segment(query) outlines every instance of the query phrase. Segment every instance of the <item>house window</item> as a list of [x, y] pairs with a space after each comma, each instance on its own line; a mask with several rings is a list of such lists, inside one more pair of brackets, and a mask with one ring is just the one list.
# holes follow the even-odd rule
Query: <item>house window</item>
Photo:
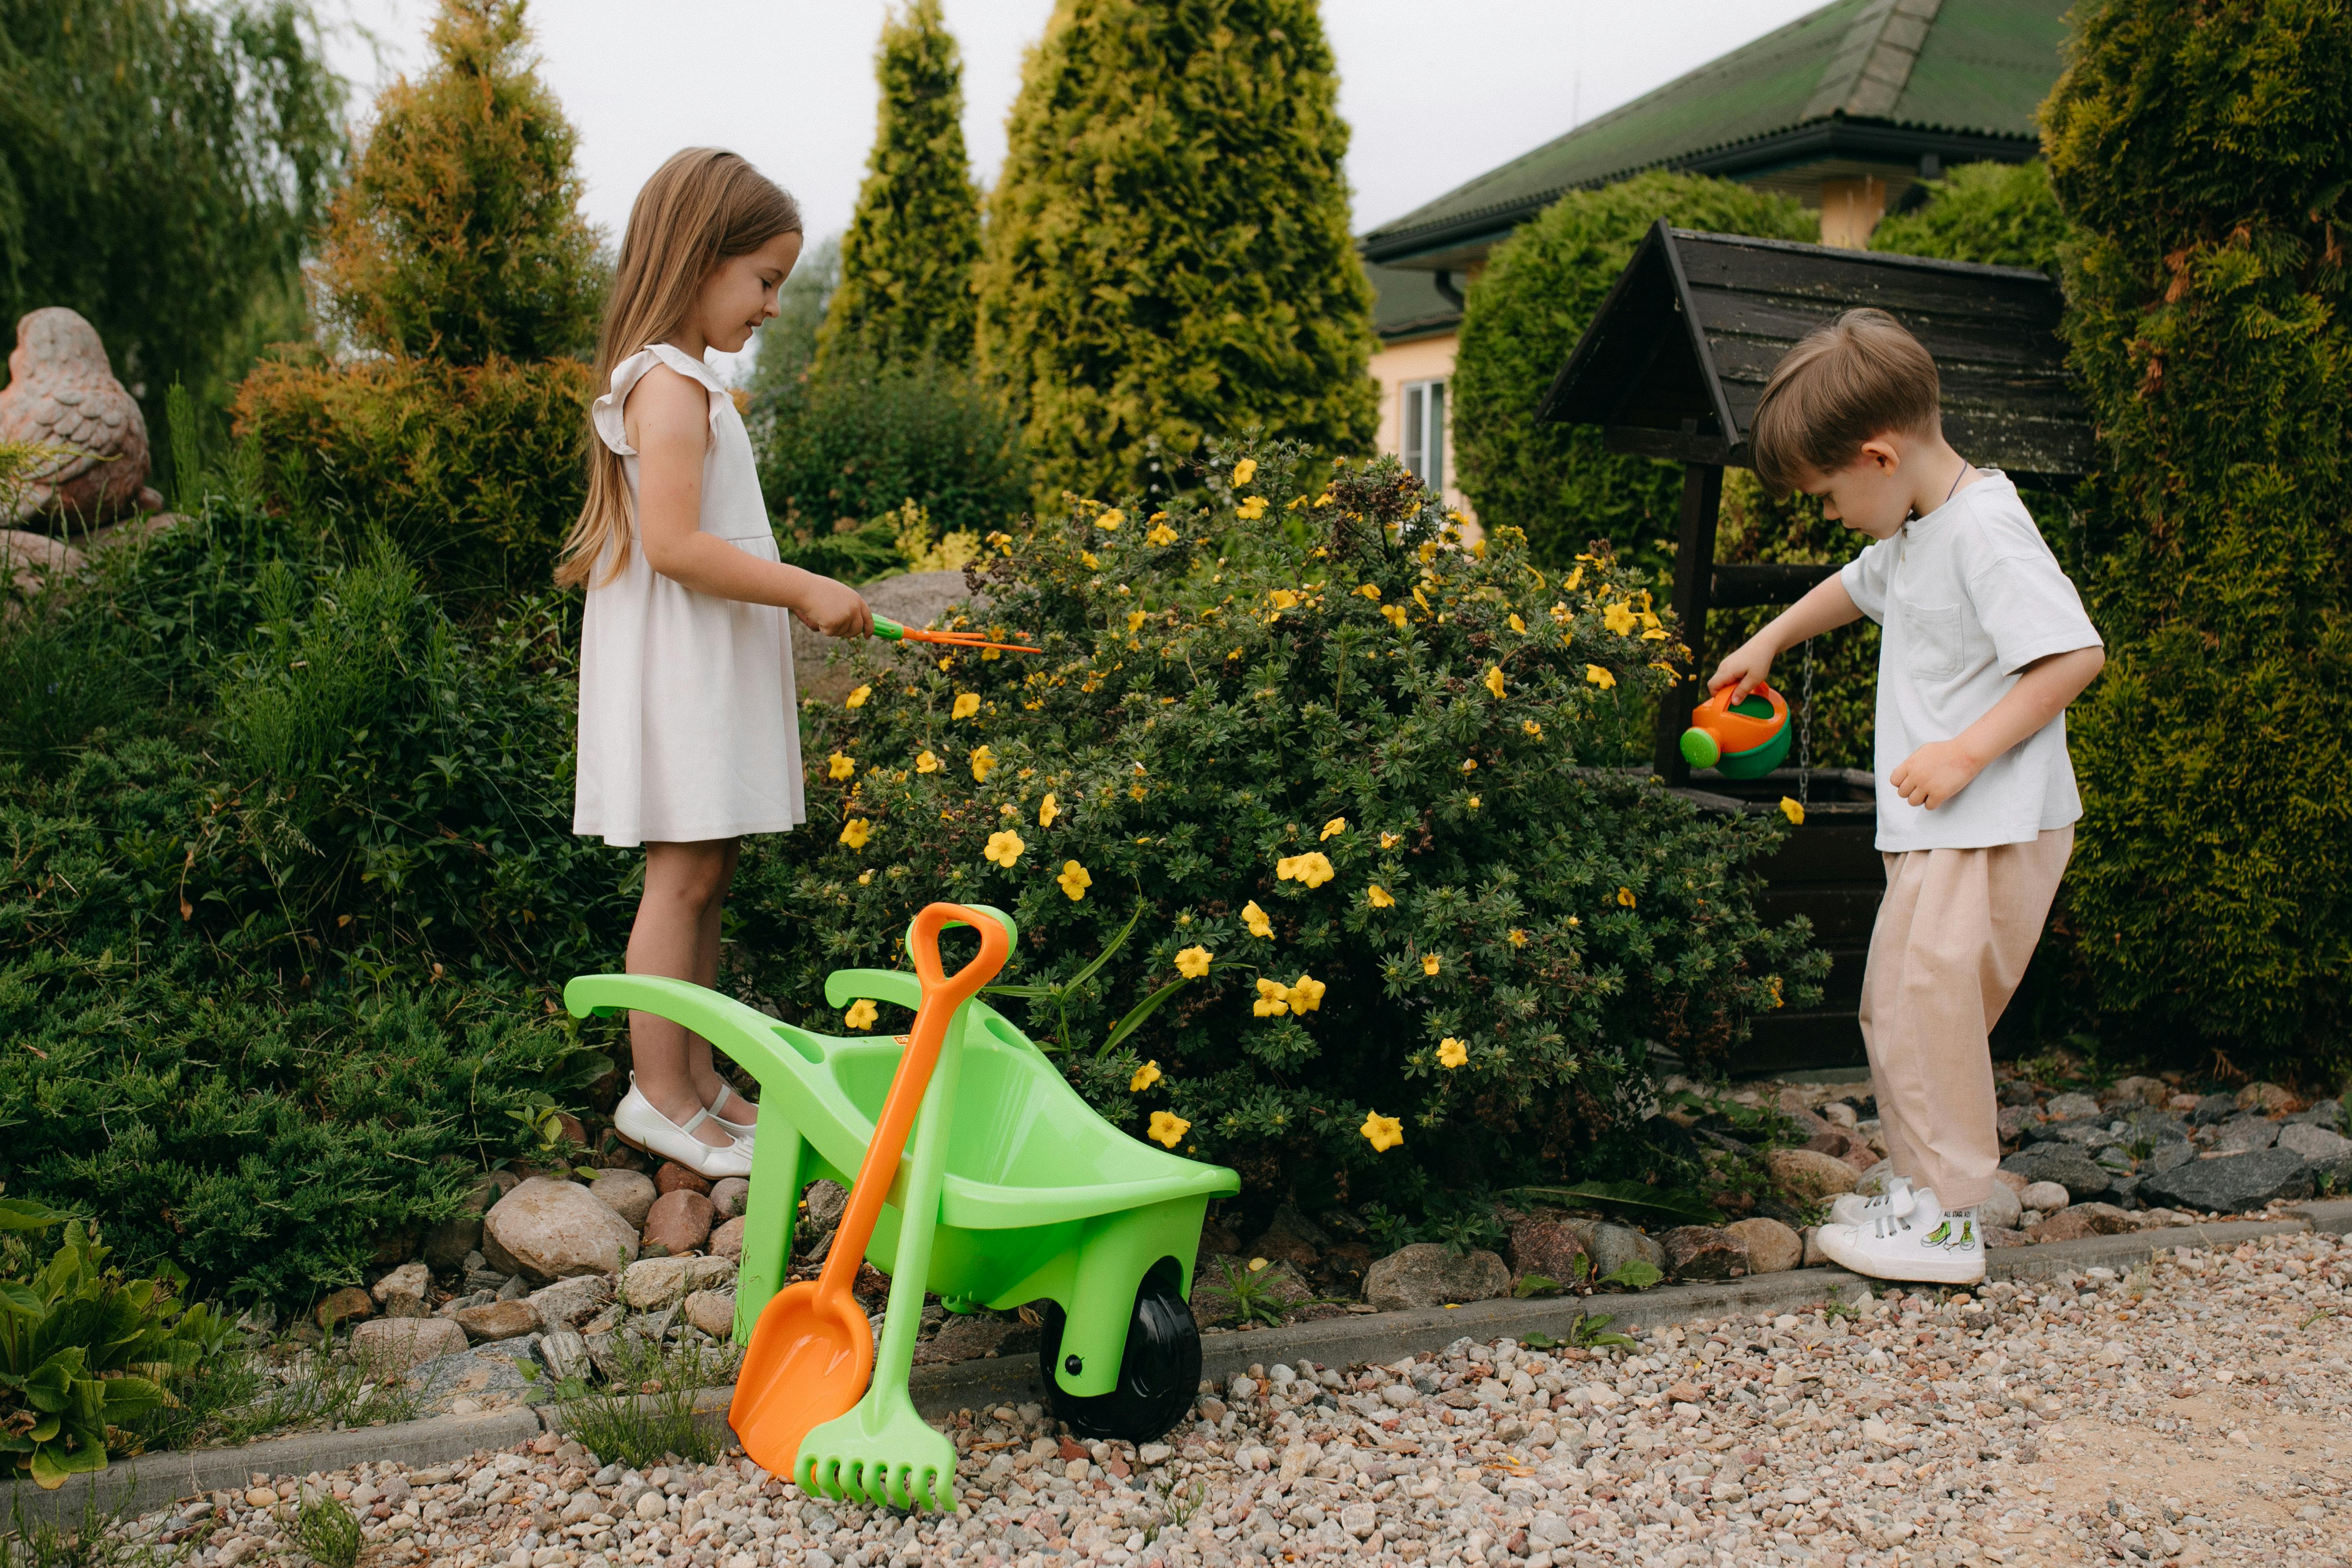
[[1442, 379], [1402, 384], [1402, 457], [1405, 467], [1430, 489], [1443, 490], [1446, 480], [1444, 469], [1447, 382]]

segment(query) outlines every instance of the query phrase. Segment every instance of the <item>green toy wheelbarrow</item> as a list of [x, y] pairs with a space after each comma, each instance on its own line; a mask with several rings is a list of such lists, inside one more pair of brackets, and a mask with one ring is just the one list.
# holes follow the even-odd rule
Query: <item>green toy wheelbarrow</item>
[[[1083, 1436], [1145, 1442], [1165, 1434], [1195, 1397], [1202, 1362], [1198, 1331], [1188, 1306], [1192, 1268], [1209, 1199], [1239, 1191], [1237, 1173], [1154, 1149], [1114, 1127], [1083, 1100], [1047, 1058], [1011, 1022], [978, 999], [963, 1003], [947, 1048], [962, 1053], [927, 1287], [955, 1311], [1046, 1302], [1040, 1365], [1054, 1414]], [[902, 1052], [898, 1039], [825, 1036], [778, 1021], [729, 997], [687, 982], [647, 976], [596, 973], [571, 981], [564, 1000], [574, 1016], [639, 1010], [673, 1021], [708, 1040], [758, 1079], [761, 1106], [738, 1284], [734, 1339], [748, 1346], [762, 1310], [783, 1281], [801, 1191], [820, 1177], [851, 1184]], [[844, 969], [827, 978], [825, 998], [836, 1009], [860, 998], [915, 1009], [921, 988], [913, 973]], [[904, 1155], [865, 1256], [885, 1270], [895, 1258], [911, 1159]]]

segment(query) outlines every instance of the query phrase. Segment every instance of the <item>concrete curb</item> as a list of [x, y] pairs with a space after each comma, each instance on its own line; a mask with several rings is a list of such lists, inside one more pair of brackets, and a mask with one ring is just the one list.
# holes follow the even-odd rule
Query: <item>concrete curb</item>
[[[1580, 1312], [1609, 1313], [1612, 1329], [1650, 1328], [1738, 1313], [1789, 1311], [1852, 1295], [1869, 1282], [1841, 1268], [1790, 1270], [1717, 1284], [1663, 1286], [1643, 1293], [1535, 1300], [1494, 1300], [1419, 1311], [1354, 1315], [1282, 1328], [1204, 1334], [1202, 1377], [1220, 1384], [1252, 1366], [1308, 1359], [1326, 1364], [1386, 1363], [1462, 1338], [1567, 1336]], [[193, 1494], [249, 1486], [256, 1472], [276, 1479], [385, 1459], [423, 1467], [462, 1459], [478, 1450], [509, 1447], [545, 1432], [564, 1433], [565, 1415], [558, 1405], [541, 1406], [275, 1439], [241, 1447], [148, 1455], [47, 1493], [24, 1481], [0, 1486], [0, 1535], [20, 1508], [26, 1521], [78, 1523], [94, 1501], [99, 1512], [136, 1514]], [[2170, 1247], [2230, 1247], [2257, 1237], [2302, 1233], [2352, 1234], [2352, 1200], [2327, 1200], [2284, 1209], [2277, 1220], [2195, 1225], [1993, 1251], [1988, 1273], [1995, 1280], [2049, 1279], [2094, 1268], [2129, 1268]], [[926, 1417], [1042, 1399], [1044, 1391], [1034, 1353], [915, 1368], [909, 1382], [915, 1405]], [[694, 1401], [698, 1425], [724, 1435], [732, 1386], [702, 1390]]]

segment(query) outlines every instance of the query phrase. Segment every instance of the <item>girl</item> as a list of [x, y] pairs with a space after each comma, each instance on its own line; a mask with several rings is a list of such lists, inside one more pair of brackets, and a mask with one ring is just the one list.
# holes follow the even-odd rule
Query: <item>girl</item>
[[[778, 308], [778, 291], [803, 247], [802, 222], [794, 200], [736, 155], [709, 148], [676, 153], [648, 180], [633, 206], [601, 332], [596, 368], [606, 391], [592, 407], [588, 500], [565, 545], [556, 580], [585, 586], [574, 832], [647, 849], [643, 894], [627, 948], [627, 971], [715, 984], [722, 909], [743, 834], [785, 831], [804, 820], [790, 637], [783, 609], [830, 637], [869, 636], [871, 612], [848, 586], [781, 563], [743, 423], [727, 389], [703, 361], [707, 348], [736, 353]], [[623, 1140], [712, 1178], [750, 1174], [757, 1110], [718, 1076], [709, 1045], [672, 1022], [632, 1013], [633, 1085], [614, 1116]]]

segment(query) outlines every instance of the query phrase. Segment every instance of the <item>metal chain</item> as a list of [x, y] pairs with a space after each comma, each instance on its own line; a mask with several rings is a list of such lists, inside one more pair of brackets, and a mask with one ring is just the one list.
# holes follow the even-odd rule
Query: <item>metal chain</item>
[[1813, 639], [1808, 638], [1804, 644], [1801, 699], [1799, 713], [1800, 807], [1809, 809], [1811, 766], [1810, 731], [1811, 714], [1814, 664]]

